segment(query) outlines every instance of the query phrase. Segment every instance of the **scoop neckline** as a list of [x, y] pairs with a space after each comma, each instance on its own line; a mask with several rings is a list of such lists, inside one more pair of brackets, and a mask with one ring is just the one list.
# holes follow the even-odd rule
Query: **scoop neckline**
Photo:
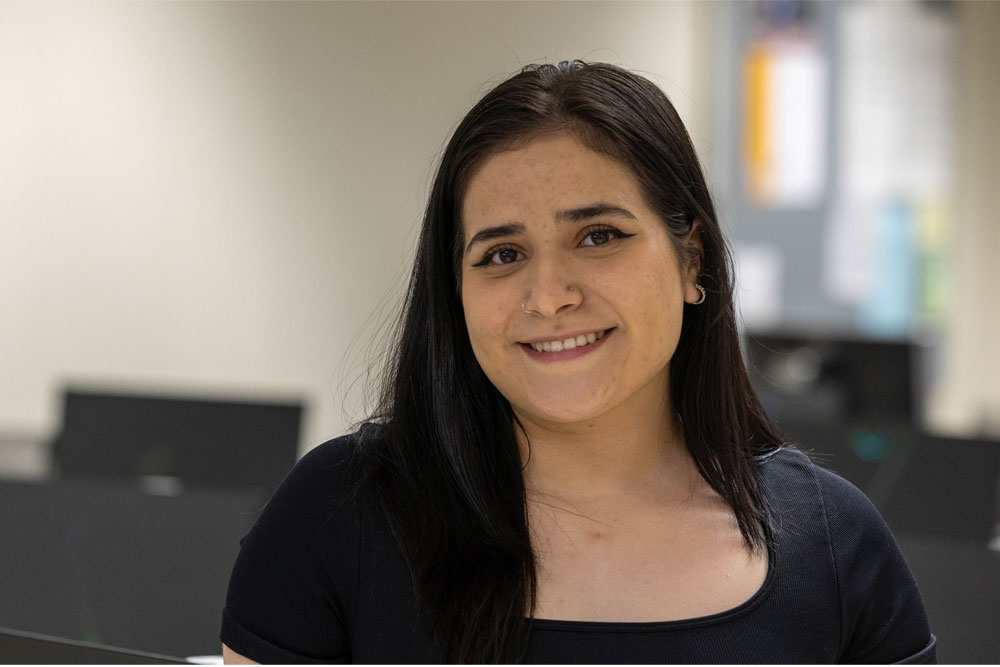
[[728, 622], [749, 613], [763, 602], [773, 588], [778, 562], [777, 548], [772, 537], [768, 534], [767, 542], [768, 568], [764, 581], [754, 594], [741, 604], [727, 610], [703, 616], [662, 621], [592, 621], [540, 618], [527, 618], [530, 629], [588, 632], [636, 632], [665, 631]]

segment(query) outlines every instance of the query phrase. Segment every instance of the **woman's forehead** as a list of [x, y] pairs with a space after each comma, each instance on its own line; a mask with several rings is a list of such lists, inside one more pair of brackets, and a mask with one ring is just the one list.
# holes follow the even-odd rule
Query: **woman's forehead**
[[[628, 167], [613, 158], [593, 150], [568, 133], [541, 137], [519, 147], [495, 153], [486, 158], [469, 180], [461, 206], [463, 223], [466, 228], [498, 223], [506, 218], [527, 215], [552, 217], [558, 212], [592, 205], [599, 202], [611, 206], [634, 207], [641, 204], [643, 198], [638, 181]], [[465, 229], [466, 235], [475, 230]]]

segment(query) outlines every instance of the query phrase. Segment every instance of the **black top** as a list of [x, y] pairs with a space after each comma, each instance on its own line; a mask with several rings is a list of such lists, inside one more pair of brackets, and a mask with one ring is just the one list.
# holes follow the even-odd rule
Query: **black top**
[[[760, 465], [773, 516], [769, 568], [764, 584], [748, 601], [729, 611], [690, 620], [637, 623], [583, 622], [533, 619], [525, 663], [725, 663], [936, 662], [935, 647], [917, 587], [885, 523], [869, 500], [850, 483], [812, 464], [804, 454], [783, 448]], [[355, 440], [347, 435], [313, 449], [294, 467], [244, 540], [231, 578], [220, 638], [231, 649], [255, 661], [268, 663], [324, 662], [415, 663], [435, 661], [429, 638], [419, 627], [412, 582], [403, 558], [375, 501], [343, 502], [347, 483], [344, 467]]]

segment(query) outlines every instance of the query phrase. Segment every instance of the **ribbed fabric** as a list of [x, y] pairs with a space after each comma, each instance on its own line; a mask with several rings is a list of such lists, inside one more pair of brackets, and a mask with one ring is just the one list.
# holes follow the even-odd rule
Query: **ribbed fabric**
[[[917, 587], [883, 519], [860, 491], [839, 477], [813, 465], [803, 453], [782, 449], [761, 466], [773, 515], [769, 570], [764, 584], [752, 598], [730, 611], [696, 619], [655, 623], [599, 623], [533, 619], [525, 663], [856, 663], [936, 662], [935, 647]], [[354, 439], [347, 435], [315, 448], [295, 466], [244, 539], [233, 571], [222, 622], [221, 640], [238, 653], [263, 663], [321, 662], [418, 663], [435, 661], [429, 639], [419, 626], [411, 578], [384, 518], [370, 503], [350, 504], [344, 502], [345, 466]]]

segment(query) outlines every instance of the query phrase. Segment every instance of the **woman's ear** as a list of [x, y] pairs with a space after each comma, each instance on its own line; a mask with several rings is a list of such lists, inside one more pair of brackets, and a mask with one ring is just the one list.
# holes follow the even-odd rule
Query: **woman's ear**
[[703, 252], [700, 223], [696, 220], [683, 240], [684, 250], [682, 260], [687, 262], [683, 269], [684, 287], [684, 300], [688, 303], [700, 302], [703, 298], [703, 292], [694, 286], [700, 283], [699, 278], [701, 271]]

